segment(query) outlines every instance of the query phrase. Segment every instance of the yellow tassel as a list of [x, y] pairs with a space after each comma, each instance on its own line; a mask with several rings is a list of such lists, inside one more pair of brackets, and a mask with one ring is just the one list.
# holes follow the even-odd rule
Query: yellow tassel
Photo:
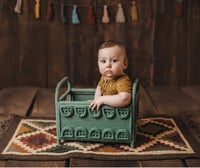
[[138, 15], [137, 11], [136, 2], [134, 1], [132, 1], [131, 13], [131, 17], [133, 21], [139, 20], [138, 19]]
[[40, 0], [35, 0], [35, 18], [40, 18]]

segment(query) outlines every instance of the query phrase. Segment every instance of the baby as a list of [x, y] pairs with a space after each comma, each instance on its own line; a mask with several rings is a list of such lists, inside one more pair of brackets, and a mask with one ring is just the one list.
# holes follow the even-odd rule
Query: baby
[[124, 72], [124, 71], [128, 66], [128, 59], [127, 59], [125, 47], [121, 43], [112, 41], [107, 41], [102, 44], [99, 49], [98, 54], [98, 65], [101, 76], [102, 75], [95, 92], [94, 99], [90, 104], [90, 106], [93, 110], [95, 109], [99, 109], [101, 105], [105, 104], [114, 107], [123, 107], [129, 105], [131, 100], [131, 89], [132, 83], [128, 76]]

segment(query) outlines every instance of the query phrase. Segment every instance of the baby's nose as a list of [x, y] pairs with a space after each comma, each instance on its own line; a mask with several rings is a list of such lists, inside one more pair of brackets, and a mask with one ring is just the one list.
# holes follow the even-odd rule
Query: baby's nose
[[106, 67], [111, 67], [111, 62], [107, 62], [106, 65]]

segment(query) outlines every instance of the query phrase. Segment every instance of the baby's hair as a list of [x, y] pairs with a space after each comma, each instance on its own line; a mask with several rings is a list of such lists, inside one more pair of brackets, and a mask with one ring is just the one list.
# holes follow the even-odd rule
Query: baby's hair
[[108, 40], [110, 41], [106, 41], [102, 44], [101, 45], [99, 48], [99, 51], [101, 49], [108, 48], [112, 47], [117, 46], [122, 50], [122, 53], [123, 51], [126, 58], [126, 51], [125, 46], [120, 42], [114, 41]]
[[102, 44], [101, 45], [99, 49], [107, 48], [115, 46], [119, 46], [121, 48], [125, 48], [125, 47], [121, 42], [113, 41], [109, 40], [111, 41], [106, 41]]

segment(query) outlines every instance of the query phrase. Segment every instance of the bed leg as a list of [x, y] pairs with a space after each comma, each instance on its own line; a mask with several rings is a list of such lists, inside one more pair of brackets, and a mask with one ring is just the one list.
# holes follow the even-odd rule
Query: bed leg
[[61, 140], [59, 139], [57, 139], [57, 144], [60, 145], [61, 145]]
[[134, 146], [134, 142], [131, 142], [130, 145], [131, 148], [135, 147]]

